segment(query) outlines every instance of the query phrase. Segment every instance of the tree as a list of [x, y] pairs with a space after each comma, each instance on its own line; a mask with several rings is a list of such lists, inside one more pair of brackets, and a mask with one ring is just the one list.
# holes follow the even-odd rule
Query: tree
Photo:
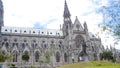
[[102, 53], [100, 53], [100, 59], [103, 60], [103, 59], [106, 60], [110, 60], [114, 62], [115, 60], [112, 52], [110, 51], [106, 51]]
[[[51, 56], [53, 56], [54, 52], [54, 46], [52, 49], [48, 50], [41, 54], [39, 61], [41, 67], [42, 64], [50, 64], [50, 62], [51, 58], [50, 60]], [[53, 68], [52, 62], [51, 65]], [[45, 67], [45, 66], [44, 65], [44, 67]]]
[[3, 54], [0, 54], [0, 62], [5, 62], [6, 59]]
[[104, 23], [100, 23], [100, 27], [104, 28], [103, 29], [103, 31], [107, 30], [114, 36], [116, 36], [114, 37], [118, 40], [120, 40], [120, 0], [106, 0], [108, 1], [107, 5], [103, 5], [103, 6], [97, 9], [98, 12], [103, 14], [103, 19], [104, 17], [103, 22]]
[[12, 53], [10, 54], [2, 54], [2, 51], [0, 49], [0, 62], [5, 62], [5, 61], [10, 59], [11, 57], [12, 59], [13, 54]]

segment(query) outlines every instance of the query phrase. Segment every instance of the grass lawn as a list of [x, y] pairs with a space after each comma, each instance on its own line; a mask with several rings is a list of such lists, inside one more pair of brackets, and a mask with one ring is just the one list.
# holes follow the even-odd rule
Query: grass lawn
[[120, 64], [116, 64], [111, 62], [105, 61], [92, 61], [88, 62], [81, 62], [70, 64], [69, 64], [62, 66], [56, 68], [120, 68]]

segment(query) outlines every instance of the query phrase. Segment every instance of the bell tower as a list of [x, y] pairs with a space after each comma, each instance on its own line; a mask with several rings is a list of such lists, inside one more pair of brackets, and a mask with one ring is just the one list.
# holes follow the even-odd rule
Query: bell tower
[[63, 33], [66, 37], [69, 33], [69, 31], [72, 27], [71, 17], [70, 19], [71, 15], [68, 8], [66, 0], [65, 1], [64, 8], [63, 21], [64, 21], [63, 28]]
[[0, 1], [0, 27], [3, 26], [4, 26], [3, 19], [3, 15], [4, 17], [3, 12], [4, 14], [3, 8], [3, 4], [1, 0]]
[[0, 1], [0, 49], [1, 47], [2, 36], [1, 31], [2, 26], [4, 26], [3, 19], [3, 11], [4, 13], [3, 8], [3, 4], [1, 0]]

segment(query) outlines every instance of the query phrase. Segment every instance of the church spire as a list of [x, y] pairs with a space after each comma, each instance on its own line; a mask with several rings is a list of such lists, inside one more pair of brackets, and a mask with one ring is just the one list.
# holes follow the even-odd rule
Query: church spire
[[70, 17], [71, 16], [68, 8], [66, 0], [65, 1], [64, 8], [64, 12], [63, 17]]
[[3, 4], [1, 0], [0, 1], [0, 27], [4, 25], [3, 20], [3, 15], [4, 17], [3, 12], [4, 14], [3, 8]]

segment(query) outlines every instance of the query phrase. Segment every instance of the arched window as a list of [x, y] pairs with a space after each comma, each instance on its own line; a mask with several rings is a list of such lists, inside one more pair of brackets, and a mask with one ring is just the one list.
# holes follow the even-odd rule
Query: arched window
[[2, 42], [2, 46], [6, 43]]
[[31, 46], [32, 48], [36, 48], [37, 46], [36, 40], [32, 40], [31, 43], [32, 41]]
[[68, 60], [67, 59], [68, 57], [66, 53], [64, 53], [64, 61], [67, 62]]
[[15, 43], [13, 43], [12, 46], [13, 48], [15, 45]]
[[17, 51], [12, 52], [14, 53], [13, 58], [13, 62], [17, 62], [17, 56], [18, 58]]
[[54, 41], [54, 40], [51, 40], [50, 48], [54, 48], [54, 44], [55, 46]]
[[92, 51], [94, 51], [94, 47], [92, 45]]
[[36, 48], [38, 44], [36, 42], [35, 47]]
[[29, 52], [28, 51], [24, 51], [24, 54], [22, 56], [22, 60], [24, 60], [28, 62], [30, 57], [29, 56]]
[[60, 53], [58, 52], [56, 52], [56, 62], [60, 62]]
[[5, 46], [6, 46], [7, 49], [9, 46], [8, 42], [7, 41]]
[[34, 48], [34, 43], [31, 43], [31, 47]]
[[61, 39], [59, 42], [59, 47], [60, 49], [63, 48], [63, 44]]
[[35, 62], [38, 62], [39, 58], [39, 52], [37, 50], [35, 53]]
[[28, 55], [29, 54], [28, 51], [26, 51], [23, 53]]
[[82, 47], [82, 42], [83, 44], [84, 39], [81, 35], [77, 35], [79, 36], [76, 36], [75, 40], [76, 46], [76, 48], [78, 48]]
[[25, 47], [25, 43], [22, 43], [22, 47], [24, 50]]

